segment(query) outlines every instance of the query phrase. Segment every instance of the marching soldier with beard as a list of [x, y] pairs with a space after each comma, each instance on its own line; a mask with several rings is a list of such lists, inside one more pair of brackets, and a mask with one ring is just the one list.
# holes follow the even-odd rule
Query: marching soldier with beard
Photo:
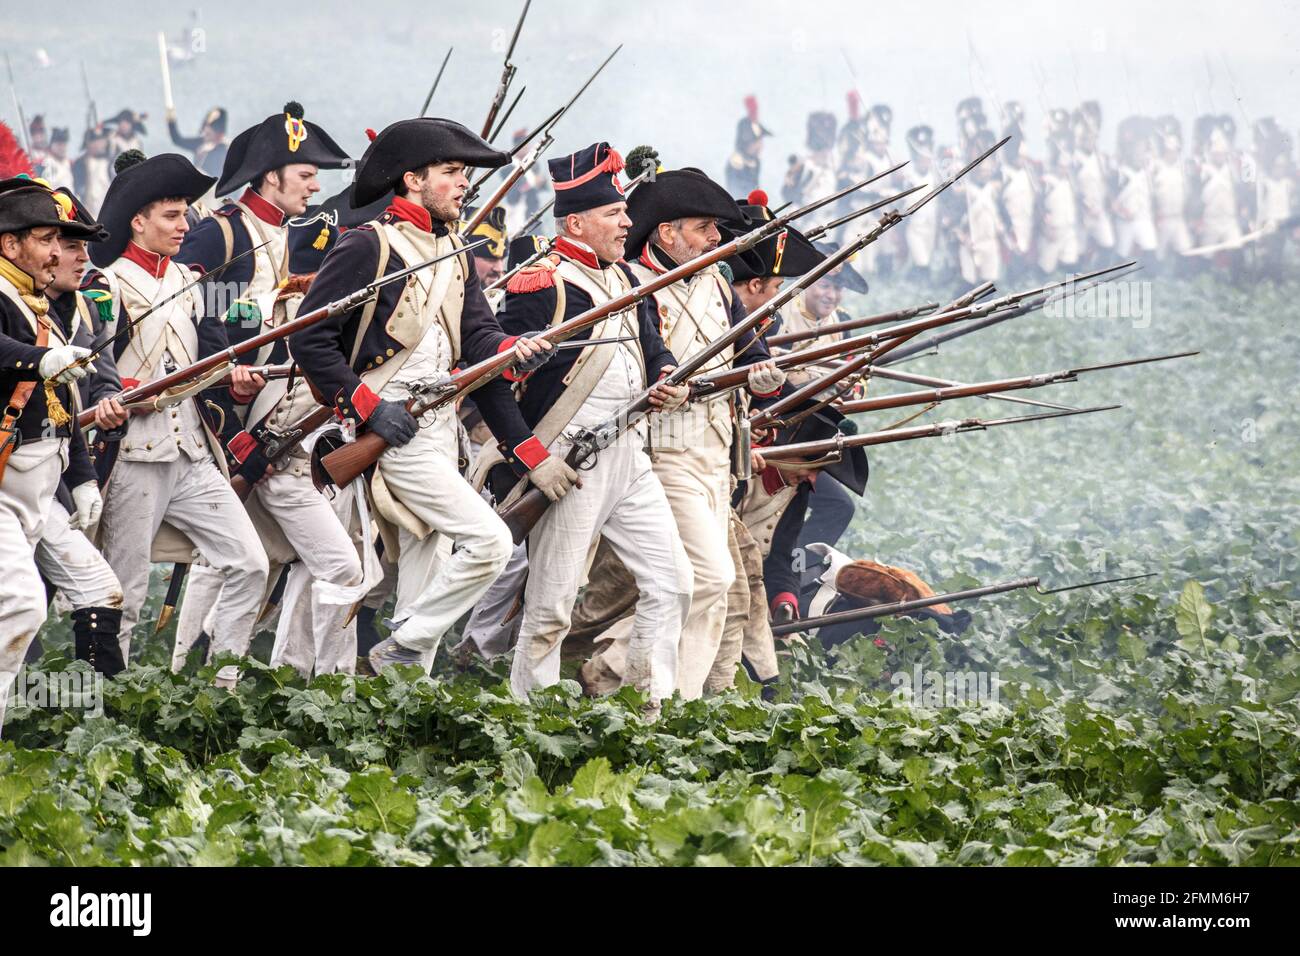
[[[228, 337], [233, 345], [293, 319], [302, 297], [300, 291], [286, 288], [292, 274], [290, 218], [302, 215], [319, 189], [318, 170], [343, 167], [349, 158], [321, 126], [305, 121], [302, 105], [290, 101], [283, 110], [238, 135], [231, 144], [215, 193], [225, 196], [244, 186], [242, 194], [194, 226], [175, 258], [206, 275], [238, 255], [244, 257], [204, 285], [209, 303], [225, 318]], [[296, 592], [310, 588], [315, 666], [321, 671], [352, 668], [356, 655], [342, 649], [355, 635], [345, 624], [363, 573], [353, 541], [329, 501], [317, 491], [310, 476], [309, 443], [297, 445], [280, 469], [272, 469], [262, 450], [269, 439], [294, 427], [317, 406], [308, 384], [300, 375], [268, 384], [254, 374], [251, 389], [236, 403], [230, 390], [219, 390], [215, 398], [223, 411], [222, 437], [236, 473], [254, 488], [246, 505], [277, 573], [280, 565], [292, 564], [289, 586]], [[175, 663], [181, 663], [221, 590], [221, 575], [201, 563], [192, 569], [178, 624]], [[248, 365], [283, 364], [292, 360], [286, 341], [282, 338], [246, 359]], [[312, 224], [302, 238], [323, 248], [332, 238], [328, 224]], [[286, 644], [291, 618], [282, 614], [276, 634], [280, 647]]]
[[[643, 424], [599, 454], [578, 485], [551, 506], [529, 536], [530, 562], [521, 626], [511, 673], [511, 689], [520, 697], [559, 680], [561, 647], [591, 550], [601, 536], [631, 575], [639, 592], [622, 678], [657, 701], [672, 694], [676, 681], [678, 641], [690, 602], [692, 567], [677, 535], [671, 508], [643, 447]], [[563, 322], [629, 292], [636, 283], [623, 260], [625, 238], [631, 225], [620, 179], [623, 159], [605, 143], [597, 143], [570, 156], [549, 161], [556, 197], [556, 238], [547, 257], [512, 278], [500, 317], [505, 332], [526, 335]], [[610, 316], [574, 340], [626, 337], [632, 341], [571, 351], [549, 363], [521, 386], [520, 408], [535, 434], [557, 459], [568, 453], [567, 437], [580, 428], [597, 426], [620, 411], [677, 364], [658, 333], [655, 311], [647, 299], [632, 310]], [[650, 401], [660, 410], [673, 411], [686, 400], [687, 388], [661, 386]], [[500, 457], [488, 455], [478, 463], [481, 472]], [[504, 488], [516, 483], [507, 468]]]
[[88, 239], [96, 230], [77, 221], [47, 188], [24, 177], [0, 181], [0, 388], [4, 402], [0, 426], [0, 551], [6, 572], [0, 584], [0, 727], [10, 688], [47, 613], [46, 595], [34, 557], [61, 479], [73, 487], [78, 521], [93, 524], [101, 503], [95, 475], [74, 417], [78, 408], [72, 383], [88, 374], [91, 366], [75, 364], [90, 355], [89, 350], [69, 344], [57, 322], [51, 319], [45, 290], [54, 279], [60, 257], [60, 237]]
[[[656, 416], [651, 423], [649, 442], [655, 471], [667, 495], [681, 540], [693, 569], [693, 592], [678, 651], [677, 687], [688, 700], [700, 697], [721, 643], [726, 616], [726, 596], [737, 576], [729, 545], [733, 418], [730, 402], [714, 402], [702, 407]], [[717, 247], [721, 240], [719, 221], [745, 221], [737, 202], [698, 169], [687, 168], [660, 173], [633, 191], [627, 212], [633, 222], [625, 245], [634, 277], [644, 282]], [[744, 318], [744, 307], [715, 264], [652, 295], [661, 333], [671, 352], [684, 358], [698, 351]], [[748, 388], [757, 397], [772, 396], [780, 391], [786, 377], [771, 362], [765, 345], [750, 333], [723, 353], [722, 363], [750, 368]], [[626, 618], [605, 632], [606, 643], [583, 668], [582, 675], [588, 686], [598, 690], [612, 687], [622, 680], [633, 626]]]
[[[223, 583], [215, 608], [212, 652], [246, 653], [269, 569], [254, 528], [226, 477], [224, 448], [207, 425], [197, 396], [190, 396], [169, 407], [133, 414], [120, 441], [112, 443], [101, 457], [101, 473], [107, 472], [100, 546], [124, 591], [121, 640], [124, 660], [129, 660], [131, 634], [146, 596], [152, 560], [190, 563], [196, 552], [221, 575]], [[229, 347], [225, 324], [204, 312], [201, 291], [190, 287], [196, 273], [173, 260], [188, 230], [188, 206], [210, 188], [213, 181], [179, 154], [163, 154], [146, 160], [141, 153], [126, 153], [116, 162], [117, 172], [99, 215], [110, 238], [92, 243], [90, 253], [98, 271], [88, 276], [89, 287], [111, 298], [119, 334], [135, 319], [143, 320], [114, 343], [114, 356], [124, 386], [148, 382]], [[250, 399], [255, 387], [246, 369], [235, 366], [230, 385], [237, 398]], [[234, 673], [223, 672], [219, 683], [232, 687]]]
[[[443, 634], [476, 603], [506, 565], [514, 546], [506, 525], [459, 474], [456, 411], [450, 404], [426, 413], [418, 423], [405, 406], [419, 388], [446, 375], [462, 359], [470, 364], [511, 349], [524, 372], [541, 361], [550, 344], [506, 337], [490, 308], [468, 256], [461, 253], [384, 288], [369, 304], [292, 335], [288, 346], [304, 373], [349, 429], [366, 427], [388, 442], [370, 479], [371, 497], [380, 516], [386, 555], [398, 561], [397, 598], [392, 635], [370, 651], [369, 660], [376, 672], [391, 664], [412, 664], [429, 668]], [[345, 233], [323, 263], [300, 308], [306, 312], [347, 295], [381, 277], [459, 249], [465, 244], [452, 232], [469, 186], [466, 168], [496, 169], [510, 160], [462, 125], [445, 119], [421, 118], [396, 122], [374, 136], [359, 164], [350, 203], [359, 209], [393, 192], [395, 197], [382, 217]], [[563, 461], [549, 454], [525, 423], [504, 379], [497, 378], [474, 394], [488, 427], [502, 441], [509, 465], [554, 500], [566, 494], [578, 477]], [[456, 545], [449, 557], [444, 543]]]

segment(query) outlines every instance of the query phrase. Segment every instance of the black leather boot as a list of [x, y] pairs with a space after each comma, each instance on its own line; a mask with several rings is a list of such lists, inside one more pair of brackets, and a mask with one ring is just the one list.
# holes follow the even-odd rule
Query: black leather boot
[[119, 641], [119, 634], [122, 612], [120, 608], [91, 607], [74, 610], [72, 614], [75, 653], [76, 659], [89, 662], [94, 670], [110, 678], [125, 669]]

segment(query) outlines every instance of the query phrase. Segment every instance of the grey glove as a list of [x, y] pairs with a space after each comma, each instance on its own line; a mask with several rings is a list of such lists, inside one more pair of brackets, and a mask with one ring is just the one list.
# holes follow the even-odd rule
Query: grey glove
[[413, 439], [418, 430], [418, 423], [403, 404], [382, 399], [366, 421], [367, 426], [393, 447], [402, 447]]
[[545, 494], [550, 501], [554, 502], [565, 496], [572, 486], [582, 487], [577, 472], [562, 459], [552, 455], [548, 457], [529, 472], [529, 481]]

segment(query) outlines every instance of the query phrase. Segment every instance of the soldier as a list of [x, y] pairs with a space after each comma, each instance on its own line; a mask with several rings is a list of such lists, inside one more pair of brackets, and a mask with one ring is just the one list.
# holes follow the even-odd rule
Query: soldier
[[1048, 115], [1048, 149], [1042, 175], [1042, 217], [1040, 222], [1037, 261], [1038, 268], [1047, 275], [1062, 267], [1072, 267], [1078, 262], [1080, 254], [1080, 231], [1078, 227], [1078, 210], [1074, 185], [1072, 153], [1072, 135], [1066, 111], [1057, 108]]
[[[657, 416], [651, 423], [650, 443], [655, 471], [666, 493], [693, 570], [693, 592], [678, 651], [677, 687], [688, 700], [700, 697], [721, 643], [726, 614], [726, 596], [737, 576], [729, 546], [733, 421], [730, 403], [715, 402], [704, 407]], [[654, 180], [640, 184], [630, 197], [628, 213], [633, 222], [625, 244], [634, 277], [644, 282], [717, 247], [721, 240], [718, 222], [745, 219], [732, 197], [696, 168], [660, 172]], [[653, 295], [661, 330], [671, 353], [685, 357], [698, 351], [744, 318], [743, 306], [715, 264]], [[786, 378], [771, 362], [765, 345], [750, 334], [725, 351], [719, 364], [749, 367], [749, 391], [759, 397], [776, 395]], [[633, 631], [632, 621], [622, 620], [605, 632], [607, 643], [582, 669], [582, 678], [594, 688], [613, 687], [624, 677], [623, 663]]]
[[48, 317], [49, 303], [43, 292], [53, 280], [60, 258], [60, 237], [87, 238], [94, 230], [76, 221], [46, 188], [24, 177], [0, 181], [0, 391], [5, 399], [0, 424], [0, 549], [6, 573], [0, 584], [0, 727], [2, 723], [9, 690], [47, 613], [47, 601], [34, 558], [62, 475], [74, 489], [78, 522], [93, 523], [102, 503], [84, 443], [72, 417], [77, 408], [71, 383], [89, 373], [91, 366], [75, 364], [90, 355], [89, 350], [68, 344], [57, 324]]
[[[1232, 140], [1235, 126], [1229, 117], [1207, 115], [1199, 118], [1197, 124], [1199, 170], [1197, 196], [1200, 218], [1198, 241], [1203, 246], [1240, 243], [1242, 235], [1239, 195], [1240, 181]], [[1231, 252], [1222, 257], [1224, 261], [1235, 262], [1238, 254]]]
[[[370, 651], [369, 660], [376, 672], [390, 664], [430, 665], [443, 634], [477, 602], [508, 561], [514, 544], [503, 522], [459, 475], [455, 409], [449, 405], [427, 413], [419, 423], [404, 406], [417, 389], [448, 373], [462, 358], [470, 364], [511, 349], [518, 363], [527, 366], [550, 345], [506, 337], [492, 313], [476, 274], [463, 253], [384, 288], [372, 303], [295, 334], [288, 345], [304, 374], [350, 429], [365, 426], [388, 442], [371, 479], [371, 493], [383, 524], [385, 552], [399, 562], [393, 634]], [[359, 209], [393, 191], [393, 201], [381, 218], [346, 232], [324, 261], [300, 309], [310, 310], [351, 293], [370, 281], [464, 246], [450, 228], [462, 215], [462, 200], [469, 186], [465, 168], [496, 169], [510, 160], [462, 125], [445, 119], [421, 118], [396, 122], [373, 138], [357, 169], [350, 204]], [[497, 378], [474, 394], [491, 432], [504, 442], [510, 465], [553, 498], [562, 496], [577, 479], [571, 468], [549, 454], [524, 423], [506, 381]], [[443, 541], [454, 542], [456, 549], [447, 558]]]
[[[932, 202], [909, 217], [903, 226], [906, 251], [912, 277], [919, 281], [930, 280], [937, 246], [940, 205]], [[910, 188], [929, 183], [935, 176], [934, 135], [931, 127], [922, 125], [911, 128], [906, 136], [911, 158], [910, 164], [901, 171], [904, 188]]]
[[49, 146], [49, 133], [43, 114], [35, 114], [28, 124], [27, 149], [28, 157], [34, 169], [39, 173], [48, 154]]
[[[863, 153], [862, 178], [877, 176], [895, 165], [889, 146], [893, 110], [883, 103], [871, 106], [865, 118], [865, 149]], [[888, 275], [893, 271], [895, 259], [901, 257], [903, 250], [900, 234], [890, 231], [863, 251], [862, 268], [866, 273]], [[898, 181], [896, 176], [874, 182], [860, 198], [871, 203], [895, 191]], [[857, 179], [842, 180], [842, 185], [847, 185]]]
[[68, 156], [69, 129], [65, 127], [54, 127], [51, 131], [48, 151], [39, 166], [38, 175], [54, 188], [63, 187], [68, 188], [72, 186], [73, 180], [72, 164]]
[[734, 148], [727, 165], [725, 179], [728, 191], [735, 195], [744, 195], [760, 187], [761, 163], [760, 159], [764, 139], [773, 134], [758, 120], [758, 102], [756, 96], [748, 95], [744, 101], [746, 116], [737, 123]]
[[1094, 107], [1077, 110], [1072, 118], [1073, 140], [1072, 166], [1073, 186], [1079, 205], [1080, 246], [1086, 249], [1086, 256], [1095, 261], [1099, 254], [1113, 249], [1115, 241], [1113, 227], [1109, 211], [1108, 195], [1111, 176], [1108, 163], [1098, 147], [1100, 136], [1100, 111]]
[[111, 158], [108, 154], [108, 137], [102, 126], [87, 127], [84, 135], [82, 152], [73, 163], [73, 190], [93, 216], [97, 215], [107, 191], [111, 177]]
[[1112, 205], [1116, 221], [1116, 254], [1124, 259], [1136, 250], [1142, 253], [1155, 253], [1157, 246], [1150, 173], [1151, 146], [1154, 124], [1146, 117], [1130, 116], [1121, 121], [1118, 129], [1116, 181], [1117, 186]]
[[1023, 132], [1024, 112], [1022, 104], [1013, 101], [1006, 104], [1003, 137], [1011, 136], [1010, 140], [999, 153], [1001, 178], [1000, 199], [1002, 211], [1008, 228], [1005, 237], [1010, 257], [1010, 266], [1019, 275], [1031, 266], [1031, 254], [1033, 249], [1038, 187], [1037, 175], [1033, 164], [1023, 155]]
[[[996, 280], [1001, 277], [1003, 260], [1003, 239], [1007, 232], [1001, 204], [1001, 182], [998, 158], [995, 154], [984, 161], [953, 188], [965, 198], [965, 219], [964, 228], [960, 235], [960, 267], [963, 280], [971, 285]], [[980, 131], [972, 141], [972, 148], [977, 155], [991, 148], [994, 144], [993, 133], [986, 129]]]
[[106, 120], [104, 124], [108, 134], [108, 157], [115, 162], [117, 156], [130, 150], [137, 150], [143, 152], [143, 136], [147, 135], [147, 130], [144, 124], [148, 114], [140, 114], [128, 109], [123, 109], [116, 115]]
[[[844, 295], [850, 293], [865, 295], [868, 290], [867, 280], [846, 262], [803, 290], [781, 308], [769, 335], [807, 331], [849, 320], [852, 316], [841, 307]], [[795, 267], [801, 268], [800, 275], [808, 271], [835, 251], [835, 246], [827, 243], [807, 244], [796, 242]], [[825, 346], [848, 337], [845, 332], [832, 332], [795, 343], [782, 351], [796, 351]], [[792, 386], [800, 387], [831, 370], [828, 364], [790, 371], [787, 377]], [[746, 266], [739, 265], [743, 275]]]
[[1181, 125], [1176, 117], [1167, 115], [1156, 120], [1154, 137], [1157, 147], [1151, 166], [1152, 200], [1158, 258], [1163, 262], [1172, 261], [1176, 269], [1182, 266], [1181, 254], [1191, 248], [1191, 237], [1186, 214], [1188, 197], [1187, 186], [1187, 164], [1182, 152]]
[[[60, 486], [34, 555], [42, 575], [52, 588], [61, 591], [70, 605], [75, 658], [89, 662], [94, 669], [112, 677], [124, 667], [119, 639], [122, 598], [120, 583], [107, 562], [87, 537], [95, 523], [77, 508], [77, 497], [85, 498], [89, 492], [68, 486], [67, 480]], [[55, 321], [64, 340], [89, 350], [104, 343], [103, 314], [91, 294], [78, 292], [89, 260], [86, 237], [65, 234], [60, 237], [60, 257], [46, 295], [50, 303], [49, 318]], [[80, 380], [79, 405], [96, 407], [95, 427], [102, 431], [116, 430], [127, 421], [127, 413], [114, 397], [122, 389], [111, 354], [97, 355], [93, 372]], [[102, 242], [108, 234], [73, 195], [61, 189], [55, 199], [72, 211], [72, 220], [97, 232], [90, 238]], [[105, 310], [111, 319], [111, 303], [104, 302]]]
[[177, 147], [191, 151], [193, 163], [201, 170], [213, 176], [220, 177], [225, 165], [228, 149], [225, 139], [228, 122], [228, 114], [224, 107], [212, 107], [205, 116], [198, 136], [186, 137], [180, 131], [174, 109], [168, 109], [166, 117], [170, 138]]
[[[223, 585], [216, 606], [212, 650], [243, 654], [247, 649], [268, 572], [267, 559], [251, 522], [225, 477], [225, 456], [216, 435], [208, 429], [197, 397], [189, 397], [165, 409], [133, 415], [120, 442], [114, 443], [100, 459], [107, 476], [101, 535], [103, 553], [123, 586], [122, 657], [128, 661], [132, 631], [146, 596], [151, 560], [190, 561], [195, 551], [223, 576]], [[195, 273], [173, 260], [189, 228], [185, 217], [189, 203], [205, 193], [214, 182], [179, 154], [163, 154], [146, 160], [140, 153], [125, 153], [115, 164], [118, 174], [110, 186], [100, 217], [111, 237], [91, 244], [91, 258], [99, 270], [88, 278], [89, 287], [112, 297], [120, 333], [133, 319], [144, 319], [113, 346], [118, 370], [125, 386], [148, 382], [229, 346], [225, 324], [205, 315], [199, 291], [192, 288], [166, 302], [193, 282]], [[246, 369], [235, 366], [230, 384], [237, 397], [247, 401], [255, 388]], [[230, 687], [235, 675], [224, 671], [220, 683]]]
[[[245, 186], [241, 195], [198, 223], [188, 234], [176, 259], [206, 276], [236, 256], [244, 257], [204, 286], [209, 307], [225, 318], [228, 341], [234, 345], [292, 319], [302, 295], [285, 288], [291, 276], [289, 219], [303, 214], [320, 187], [316, 177], [320, 168], [341, 168], [349, 158], [324, 129], [305, 120], [302, 105], [293, 102], [237, 136], [231, 145], [215, 193], [226, 196]], [[317, 406], [307, 382], [300, 376], [267, 384], [255, 374], [245, 402], [236, 403], [229, 391], [218, 392], [216, 400], [223, 410], [222, 440], [237, 472], [254, 489], [247, 508], [274, 564], [296, 563], [293, 573], [319, 583], [310, 602], [316, 660], [345, 660], [350, 670], [354, 656], [336, 652], [351, 605], [340, 602], [339, 591], [359, 586], [363, 575], [354, 545], [332, 506], [311, 483], [308, 449], [296, 446], [279, 470], [272, 470], [262, 450], [268, 438], [289, 431]], [[187, 596], [178, 625], [175, 664], [181, 663], [204, 618], [211, 612], [222, 581], [214, 569], [200, 564], [191, 569]], [[247, 365], [284, 364], [292, 358], [283, 338], [248, 358]], [[329, 243], [330, 226], [304, 228], [305, 246]], [[282, 614], [277, 631], [281, 644], [287, 639], [290, 617]]]
[[834, 154], [837, 122], [833, 113], [818, 110], [808, 115], [806, 145], [809, 152], [802, 158], [791, 156], [785, 177], [782, 192], [783, 200], [799, 206], [815, 197], [834, 193], [838, 179], [837, 166]]
[[[523, 617], [511, 672], [511, 688], [518, 697], [558, 681], [561, 649], [590, 552], [602, 536], [631, 575], [639, 592], [622, 679], [657, 700], [670, 696], [675, 686], [678, 641], [690, 602], [692, 566], [678, 539], [669, 503], [643, 449], [645, 426], [641, 425], [611, 447], [600, 452], [578, 486], [552, 505], [529, 536], [532, 560], [525, 591]], [[623, 260], [625, 238], [631, 225], [621, 183], [622, 158], [604, 142], [548, 163], [556, 195], [556, 238], [547, 257], [511, 279], [500, 317], [506, 333], [527, 335], [574, 317], [629, 292], [636, 283]], [[569, 437], [579, 428], [596, 426], [618, 413], [677, 364], [657, 331], [656, 314], [647, 299], [634, 310], [613, 314], [577, 339], [631, 336], [634, 341], [568, 352], [533, 375], [519, 401], [525, 420], [556, 459], [565, 457]], [[671, 412], [686, 400], [687, 388], [659, 386], [650, 400], [655, 407]], [[514, 480], [507, 468], [499, 500]], [[482, 470], [498, 455], [479, 462]]]
[[1290, 140], [1271, 116], [1257, 120], [1254, 126], [1254, 161], [1256, 185], [1252, 226], [1254, 231], [1262, 232], [1256, 248], [1256, 265], [1260, 274], [1281, 279], [1288, 232], [1294, 227], [1295, 191], [1296, 187]]
[[[467, 241], [473, 242], [478, 239], [487, 238], [490, 242], [473, 250], [474, 265], [480, 282], [485, 289], [503, 276], [506, 270], [506, 258], [509, 247], [505, 208], [498, 205], [492, 209], [484, 220], [467, 237]], [[472, 218], [476, 210], [466, 209], [466, 218]], [[495, 303], [500, 304], [499, 295]]]

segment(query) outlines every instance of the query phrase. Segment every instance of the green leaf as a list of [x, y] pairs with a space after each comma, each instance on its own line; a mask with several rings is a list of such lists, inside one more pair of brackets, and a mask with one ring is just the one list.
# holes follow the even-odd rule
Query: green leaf
[[1189, 580], [1185, 585], [1175, 608], [1175, 627], [1182, 639], [1179, 643], [1190, 651], [1198, 644], [1204, 656], [1209, 656], [1206, 638], [1213, 610], [1206, 598], [1203, 586], [1197, 580]]

